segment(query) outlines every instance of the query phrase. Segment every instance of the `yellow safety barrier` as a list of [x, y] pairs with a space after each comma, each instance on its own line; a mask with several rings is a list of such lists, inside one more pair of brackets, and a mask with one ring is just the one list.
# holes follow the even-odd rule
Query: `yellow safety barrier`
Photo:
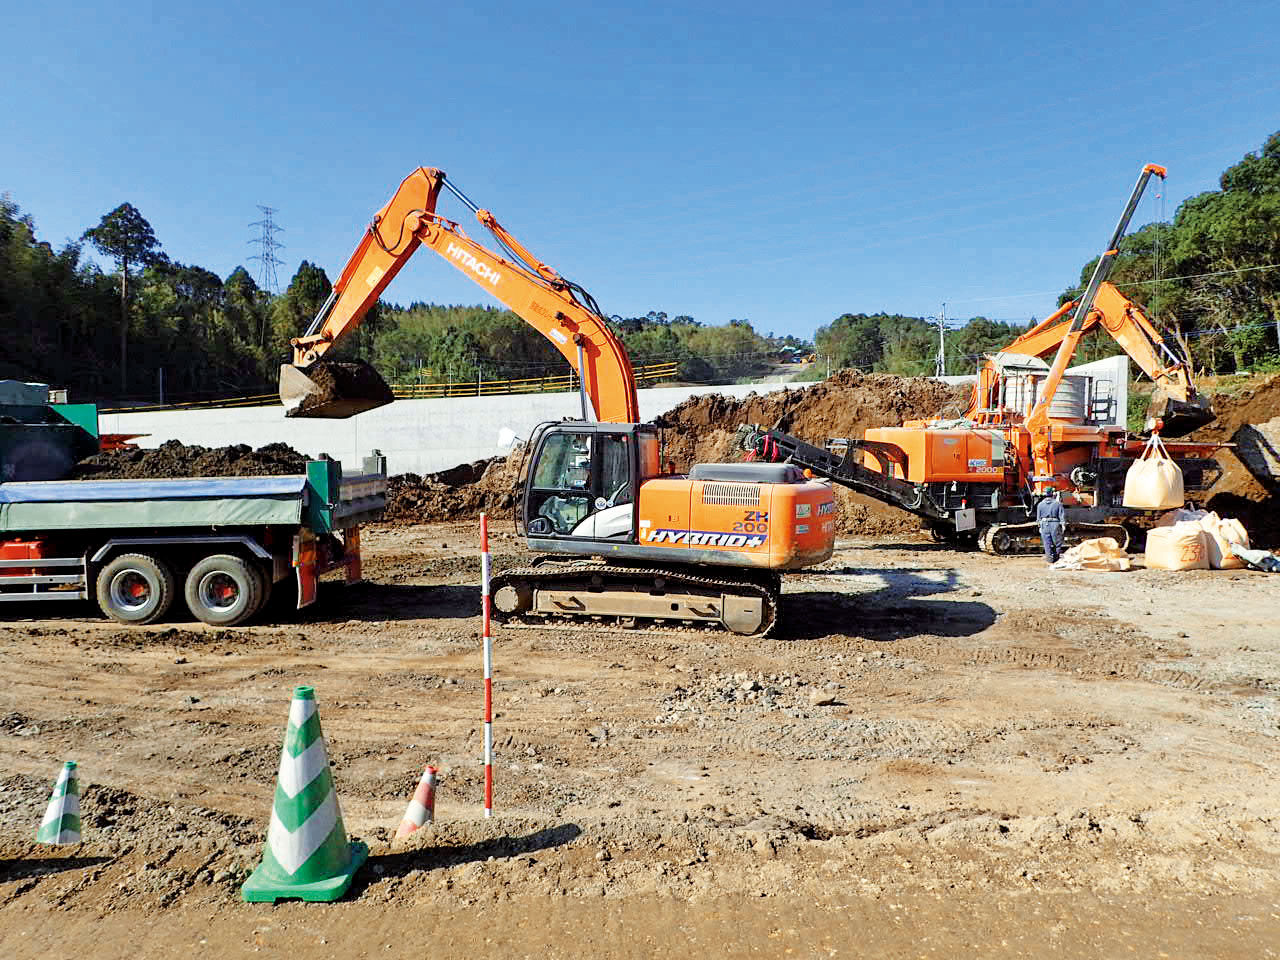
[[[399, 399], [430, 399], [549, 392], [562, 392], [577, 388], [577, 377], [572, 375], [498, 380], [458, 381], [451, 383], [399, 383], [390, 385], [394, 396]], [[250, 396], [169, 404], [132, 407], [101, 408], [98, 412], [107, 414], [153, 412], [269, 406], [279, 405], [279, 398], [275, 393]], [[635, 368], [634, 375], [637, 383], [646, 383], [676, 377], [678, 360]]]

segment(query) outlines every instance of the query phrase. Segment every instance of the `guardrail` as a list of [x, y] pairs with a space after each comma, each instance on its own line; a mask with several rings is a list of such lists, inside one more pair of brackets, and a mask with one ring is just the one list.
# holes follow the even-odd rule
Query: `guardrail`
[[[553, 392], [562, 392], [577, 389], [577, 375], [496, 380], [457, 381], [444, 383], [390, 383], [393, 395], [398, 399], [428, 399]], [[146, 406], [100, 408], [99, 413], [110, 414], [275, 406], [280, 404], [278, 394], [262, 394], [249, 396]], [[634, 374], [637, 384], [648, 384], [677, 377], [678, 360], [635, 368]]]
[[[391, 384], [393, 393], [397, 398], [414, 399], [478, 396], [551, 392], [561, 392], [577, 389], [577, 377], [573, 375], [552, 377], [543, 377], [502, 380], [457, 381], [449, 383]], [[677, 375], [678, 362], [673, 361], [636, 368], [634, 373], [637, 383], [648, 383], [673, 378]]]

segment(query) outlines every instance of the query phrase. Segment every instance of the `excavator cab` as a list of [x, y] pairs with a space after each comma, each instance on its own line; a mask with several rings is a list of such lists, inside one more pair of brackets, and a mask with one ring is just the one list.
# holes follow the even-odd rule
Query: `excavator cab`
[[636, 493], [642, 460], [652, 460], [650, 475], [657, 472], [657, 432], [632, 424], [612, 424], [571, 421], [544, 425], [535, 435], [531, 444], [533, 452], [528, 466], [521, 520], [528, 537], [541, 540], [634, 542]]

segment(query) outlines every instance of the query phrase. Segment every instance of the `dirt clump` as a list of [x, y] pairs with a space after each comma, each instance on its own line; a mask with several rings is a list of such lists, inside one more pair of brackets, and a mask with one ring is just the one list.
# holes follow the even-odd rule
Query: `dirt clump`
[[518, 451], [506, 457], [496, 457], [464, 464], [422, 476], [410, 473], [393, 476], [388, 481], [387, 506], [383, 522], [399, 525], [475, 518], [482, 512], [508, 517], [519, 499], [518, 472], [522, 453]]
[[[395, 399], [391, 388], [375, 369], [362, 361], [339, 361], [323, 359], [300, 371], [311, 383], [312, 389], [303, 396], [296, 409], [286, 414], [290, 416], [344, 417], [390, 403]], [[282, 381], [282, 391], [287, 389]]]
[[244, 444], [213, 448], [196, 445], [187, 445], [171, 439], [154, 449], [121, 449], [104, 451], [80, 461], [69, 479], [145, 479], [235, 476], [271, 476], [304, 474], [308, 458], [284, 443], [271, 443], [255, 450]]

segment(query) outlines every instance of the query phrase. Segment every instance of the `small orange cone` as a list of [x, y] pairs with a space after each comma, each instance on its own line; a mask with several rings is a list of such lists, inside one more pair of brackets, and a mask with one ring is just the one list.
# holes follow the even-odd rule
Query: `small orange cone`
[[428, 765], [425, 769], [395, 835], [395, 840], [408, 836], [429, 822], [433, 821], [436, 783], [436, 768]]

